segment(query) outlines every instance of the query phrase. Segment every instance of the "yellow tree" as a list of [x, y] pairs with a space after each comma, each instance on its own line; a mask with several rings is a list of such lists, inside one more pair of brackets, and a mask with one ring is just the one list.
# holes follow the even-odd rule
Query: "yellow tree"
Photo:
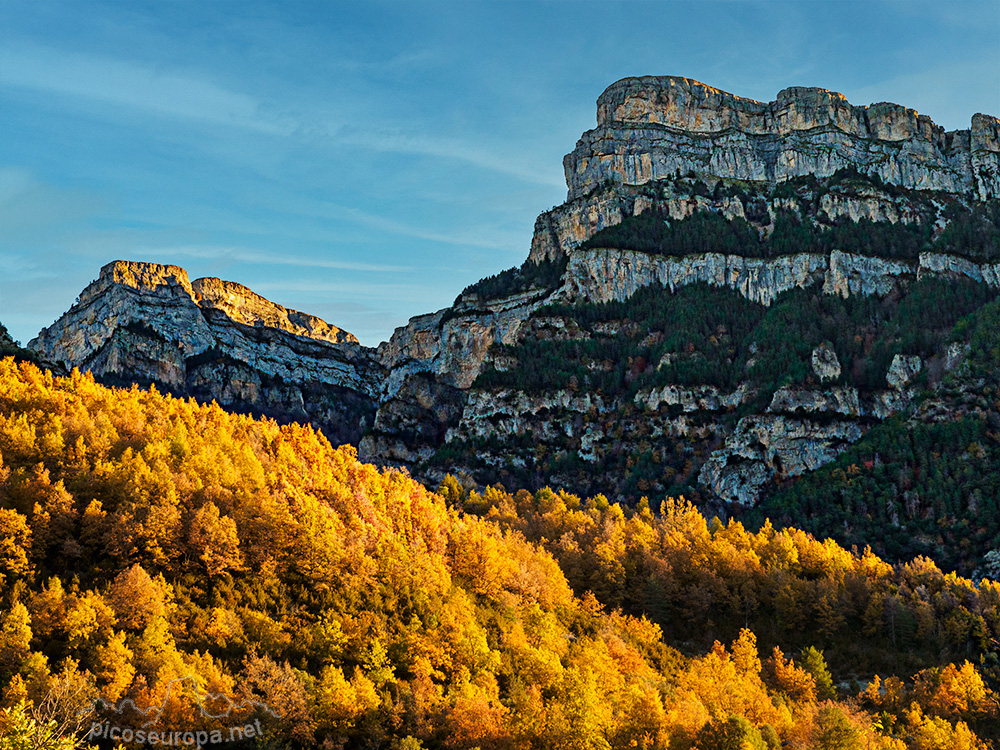
[[154, 618], [164, 615], [166, 610], [165, 593], [161, 584], [153, 580], [141, 565], [137, 564], [117, 575], [111, 586], [108, 599], [117, 616], [119, 623], [130, 630], [141, 630]]
[[200, 559], [210, 577], [214, 577], [231, 570], [239, 570], [242, 566], [242, 558], [239, 547], [239, 539], [235, 521], [227, 516], [221, 516], [218, 508], [213, 502], [209, 501], [196, 511], [192, 520], [188, 537], [188, 541], [194, 554]]
[[102, 695], [109, 703], [115, 703], [124, 693], [126, 689], [131, 683], [136, 671], [132, 663], [133, 651], [126, 646], [124, 630], [111, 635], [106, 643], [96, 648], [93, 661], [93, 673], [102, 689]]
[[10, 673], [18, 670], [22, 662], [30, 652], [30, 644], [32, 639], [31, 620], [28, 610], [22, 603], [16, 602], [10, 610], [4, 614], [0, 628], [0, 672]]
[[28, 574], [30, 570], [29, 558], [32, 548], [32, 535], [26, 518], [15, 510], [0, 508], [0, 585], [4, 584], [8, 578], [20, 578]]

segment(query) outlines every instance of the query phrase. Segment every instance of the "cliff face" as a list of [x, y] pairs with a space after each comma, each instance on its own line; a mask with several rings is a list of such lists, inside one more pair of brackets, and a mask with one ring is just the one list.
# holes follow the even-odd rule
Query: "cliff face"
[[107, 382], [153, 382], [176, 394], [216, 400], [224, 407], [266, 414], [283, 420], [314, 421], [333, 441], [358, 442], [366, 420], [370, 426], [382, 371], [372, 354], [351, 335], [314, 317], [281, 307], [239, 285], [215, 279], [190, 280], [185, 270], [176, 266], [117, 261], [102, 268], [99, 278], [86, 288], [72, 308], [28, 345], [44, 359], [90, 370]]
[[824, 293], [846, 297], [855, 296], [886, 295], [908, 280], [932, 277], [967, 279], [1000, 289], [1000, 263], [976, 263], [960, 257], [928, 252], [922, 253], [916, 261], [892, 260], [837, 251], [824, 255], [808, 253], [766, 259], [711, 253], [679, 257], [664, 257], [632, 250], [599, 248], [579, 251], [571, 255], [564, 287], [555, 294], [555, 298], [596, 302], [627, 299], [641, 288], [658, 283], [672, 291], [697, 282], [731, 289], [748, 299], [766, 306], [772, 304], [780, 293], [821, 283]]
[[717, 177], [771, 183], [802, 175], [828, 176], [848, 165], [902, 187], [973, 195], [980, 200], [1000, 195], [1000, 122], [994, 117], [976, 114], [969, 130], [945, 131], [926, 117], [897, 104], [881, 103], [863, 107], [850, 105], [841, 94], [817, 88], [795, 87], [781, 91], [774, 102], [764, 103], [735, 96], [689, 79], [677, 77], [626, 78], [611, 85], [598, 99], [596, 129], [586, 132], [564, 162], [570, 200], [581, 197], [607, 179], [636, 185], [692, 171]]
[[355, 336], [312, 315], [284, 308], [258, 295], [243, 285], [214, 278], [200, 278], [190, 284], [194, 299], [203, 310], [219, 310], [233, 321], [255, 327], [270, 327], [314, 339], [326, 341], [337, 344], [359, 343]]
[[[836, 184], [822, 190], [802, 185], [797, 196], [779, 195], [773, 186], [733, 182], [729, 183], [748, 194], [751, 200], [730, 195], [709, 195], [692, 192], [693, 181], [669, 178], [639, 185], [623, 184], [617, 181], [602, 182], [588, 192], [540, 215], [536, 222], [529, 259], [536, 263], [568, 256], [598, 232], [653, 209], [671, 220], [681, 220], [702, 212], [712, 212], [729, 219], [746, 219], [757, 225], [764, 235], [770, 232], [777, 217], [784, 212], [801, 212], [803, 202], [810, 203], [807, 210], [829, 223], [866, 221], [911, 224], [948, 223], [942, 214], [949, 205], [967, 203], [969, 196], [931, 193], [924, 191], [907, 192], [871, 184]], [[702, 172], [698, 179], [718, 182], [718, 177]]]
[[[462, 468], [481, 481], [548, 482], [600, 492], [602, 485], [578, 481], [568, 467], [577, 464], [599, 474], [621, 452], [663, 451], [663, 444], [681, 440], [691, 453], [681, 474], [705, 495], [750, 505], [773, 480], [796, 476], [829, 462], [876, 423], [909, 407], [914, 393], [899, 387], [892, 367], [881, 373], [880, 387], [862, 392], [843, 385], [839, 363], [824, 363], [822, 346], [816, 346], [815, 379], [834, 383], [758, 393], [750, 380], [725, 392], [708, 385], [689, 384], [616, 395], [553, 389], [494, 387], [481, 373], [521, 372], [527, 365], [511, 353], [522, 341], [578, 340], [590, 347], [605, 337], [566, 309], [600, 303], [628, 303], [638, 292], [659, 285], [671, 294], [696, 284], [727, 290], [767, 309], [797, 290], [816, 297], [895, 299], [927, 279], [1000, 289], [1000, 262], [929, 250], [907, 257], [885, 257], [848, 246], [815, 253], [806, 242], [798, 250], [761, 258], [717, 251], [710, 244], [676, 255], [595, 244], [594, 235], [652, 211], [667, 224], [709, 214], [747, 223], [767, 240], [787, 218], [825, 229], [865, 221], [874, 225], [925, 227], [928, 244], [982, 200], [997, 195], [997, 119], [977, 114], [970, 130], [948, 133], [912, 110], [894, 104], [852, 107], [841, 95], [819, 89], [787, 88], [771, 104], [742, 99], [683, 78], [627, 79], [611, 86], [598, 101], [598, 128], [587, 133], [565, 161], [569, 200], [537, 218], [529, 260], [532, 264], [566, 264], [558, 283], [524, 296], [513, 294], [471, 305], [460, 299], [452, 309], [414, 319], [379, 350], [391, 383], [372, 432], [361, 445], [365, 459], [405, 463], [418, 475], [433, 480]], [[594, 360], [585, 366], [598, 373], [619, 363]], [[424, 373], [416, 388], [398, 388], [416, 372]], [[547, 315], [543, 305], [563, 305], [560, 315]], [[434, 450], [419, 435], [440, 434]], [[627, 319], [616, 326], [617, 336], [629, 330]], [[921, 357], [900, 350], [911, 366]], [[446, 419], [433, 416], [446, 401]], [[859, 178], [837, 177], [847, 167]], [[648, 335], [670, 337], [670, 330]]]
[[460, 296], [452, 308], [411, 319], [407, 325], [396, 330], [391, 338], [378, 346], [378, 358], [388, 373], [380, 388], [380, 406], [371, 432], [363, 438], [359, 446], [361, 460], [412, 467], [430, 458], [445, 441], [446, 432], [461, 419], [468, 391], [482, 370], [494, 347], [512, 344], [519, 340], [523, 323], [551, 297], [552, 289], [533, 288], [524, 291], [487, 299], [474, 295]]

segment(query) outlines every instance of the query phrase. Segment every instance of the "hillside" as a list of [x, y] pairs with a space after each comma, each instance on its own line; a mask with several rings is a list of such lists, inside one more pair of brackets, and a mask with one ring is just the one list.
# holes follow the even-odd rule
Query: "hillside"
[[[658, 514], [550, 491], [466, 493], [451, 479], [436, 496], [397, 470], [378, 471], [309, 428], [254, 419], [147, 390], [106, 388], [78, 372], [59, 378], [8, 358], [0, 361], [0, 696], [0, 742], [66, 748], [52, 734], [100, 695], [110, 704], [160, 707], [148, 730], [221, 731], [235, 717], [260, 724], [264, 747], [519, 748], [720, 748], [743, 742], [757, 748], [980, 748], [997, 727], [997, 637], [1000, 633], [1000, 586], [944, 575], [927, 559], [893, 567], [867, 552], [860, 556], [792, 529], [748, 533], [739, 523], [709, 522], [687, 503], [667, 502]], [[221, 714], [196, 707], [224, 696], [240, 703]], [[101, 713], [101, 719], [128, 724], [129, 714]], [[871, 679], [871, 686], [834, 683], [852, 677]], [[871, 638], [866, 646], [855, 637], [860, 625]], [[650, 619], [627, 613], [648, 608]]]
[[[897, 523], [904, 547], [888, 543], [881, 524], [833, 514], [831, 504], [817, 500], [788, 507], [769, 501], [777, 490], [826, 465], [888, 417], [903, 426], [923, 399], [937, 399], [957, 382], [967, 398], [989, 398], [978, 380], [960, 376], [970, 334], [968, 316], [987, 311], [999, 292], [995, 272], [1000, 246], [996, 200], [966, 210], [953, 202], [948, 223], [832, 220], [815, 209], [829, 195], [890, 190], [861, 175], [840, 172], [832, 178], [785, 183], [775, 196], [741, 199], [771, 211], [791, 193], [796, 202], [774, 216], [765, 233], [752, 222], [707, 211], [678, 219], [652, 209], [599, 232], [569, 255], [561, 285], [527, 317], [516, 342], [492, 346], [468, 391], [463, 412], [448, 425], [443, 447], [413, 466], [417, 475], [464, 471], [479, 484], [500, 482], [509, 487], [557, 485], [587, 496], [601, 492], [630, 501], [682, 495], [703, 505], [729, 501], [729, 514], [762, 503], [750, 517], [760, 523], [768, 513], [821, 534], [841, 534], [844, 520], [857, 531], [837, 537], [850, 544], [870, 544], [896, 561], [924, 553], [968, 573], [983, 564], [984, 555], [1000, 541], [991, 523], [996, 495], [984, 487], [977, 507], [964, 502], [949, 514], [957, 535], [963, 519], [983, 530], [960, 549]], [[939, 423], [964, 419], [968, 410], [951, 409], [948, 401], [936, 412]], [[929, 497], [920, 501], [920, 516], [929, 526], [941, 520]], [[933, 212], [935, 197], [909, 195], [910, 205]], [[889, 514], [909, 486], [882, 501]], [[481, 286], [494, 295], [506, 280], [502, 276]], [[996, 481], [992, 463], [983, 462], [986, 483]], [[991, 330], [982, 328], [979, 347], [990, 347]], [[382, 406], [376, 432], [392, 407]], [[710, 189], [688, 180], [692, 192]]]

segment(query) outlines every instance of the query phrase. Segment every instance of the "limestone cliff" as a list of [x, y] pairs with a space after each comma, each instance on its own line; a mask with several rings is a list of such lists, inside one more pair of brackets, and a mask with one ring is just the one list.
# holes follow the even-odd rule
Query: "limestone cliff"
[[365, 423], [371, 423], [382, 370], [371, 352], [361, 347], [353, 336], [317, 318], [281, 307], [237, 284], [214, 279], [189, 280], [186, 270], [175, 266], [117, 260], [105, 266], [69, 311], [28, 345], [46, 360], [90, 370], [107, 382], [153, 382], [177, 394], [217, 400], [224, 407], [266, 414], [285, 420], [312, 421], [334, 441], [358, 442]]
[[768, 306], [784, 291], [821, 284], [824, 293], [847, 297], [854, 295], [886, 295], [905, 281], [920, 277], [966, 278], [1000, 289], [1000, 263], [976, 263], [960, 257], [929, 252], [920, 254], [918, 261], [896, 261], [838, 251], [825, 255], [805, 253], [768, 259], [709, 253], [679, 257], [665, 257], [636, 251], [617, 249], [589, 249], [575, 252], [571, 256], [564, 286], [553, 296], [557, 299], [582, 300], [597, 302], [626, 299], [643, 287], [658, 283], [672, 291], [697, 282], [729, 288], [746, 298]]
[[452, 308], [413, 318], [378, 347], [378, 357], [388, 374], [381, 386], [379, 410], [372, 429], [359, 444], [359, 455], [363, 460], [412, 467], [427, 459], [444, 443], [447, 430], [458, 423], [469, 390], [480, 372], [494, 346], [512, 344], [518, 340], [522, 324], [551, 297], [552, 289], [531, 288], [487, 300], [476, 294], [460, 295]]
[[203, 310], [212, 309], [220, 310], [233, 321], [256, 327], [271, 327], [310, 338], [339, 344], [346, 343], [359, 343], [354, 335], [311, 315], [285, 308], [266, 299], [240, 284], [209, 277], [194, 280], [191, 285], [194, 299]]
[[1000, 195], [1000, 120], [977, 113], [968, 130], [945, 131], [926, 116], [894, 103], [852, 106], [842, 94], [818, 88], [794, 87], [784, 89], [769, 103], [742, 98], [684, 77], [625, 78], [609, 86], [597, 101], [597, 128], [586, 132], [564, 162], [570, 201], [585, 195], [606, 180], [636, 185], [694, 171], [699, 174], [773, 184], [801, 175], [827, 176], [848, 165], [905, 188], [972, 195], [981, 200]]
[[[644, 445], [655, 447], [672, 436], [716, 453], [694, 466], [700, 486], [727, 500], [751, 504], [771, 478], [792, 476], [829, 461], [877, 421], [908, 407], [912, 392], [892, 388], [861, 393], [833, 382], [828, 388], [784, 389], [756, 396], [749, 383], [725, 394], [713, 386], [673, 386], [637, 393], [630, 413], [631, 400], [582, 394], [570, 398], [564, 387], [538, 393], [490, 388], [476, 378], [485, 371], [515, 371], [524, 366], [508, 352], [523, 340], [602, 340], [603, 331], [589, 330], [568, 311], [554, 317], [540, 309], [547, 304], [576, 306], [628, 301], [639, 291], [659, 284], [671, 293], [698, 284], [729, 290], [766, 308], [796, 289], [845, 299], [901, 295], [919, 279], [948, 279], [1000, 288], [1000, 258], [977, 260], [930, 248], [906, 258], [881, 257], [841, 246], [818, 254], [807, 247], [766, 258], [719, 252], [710, 246], [681, 255], [600, 245], [600, 232], [653, 212], [665, 222], [683, 222], [700, 213], [746, 222], [766, 239], [786, 217], [823, 228], [863, 221], [882, 225], [923, 226], [934, 239], [980, 200], [997, 195], [997, 119], [976, 114], [971, 130], [946, 133], [926, 117], [894, 104], [853, 107], [839, 94], [811, 88], [787, 88], [770, 104], [740, 98], [682, 78], [625, 79], [611, 86], [598, 100], [598, 123], [565, 159], [568, 201], [538, 216], [528, 262], [536, 264], [566, 264], [557, 284], [482, 300], [458, 299], [454, 308], [414, 319], [379, 350], [381, 361], [390, 372], [374, 431], [362, 442], [362, 455], [372, 460], [404, 463], [419, 475], [438, 478], [448, 464], [482, 479], [502, 477], [508, 467], [537, 467], [535, 478], [574, 485], [572, 476], [551, 467], [571, 465], [574, 456], [590, 467], [605, 466], [610, 455]], [[830, 349], [833, 364], [822, 362], [820, 380], [842, 381], [840, 364]], [[766, 399], [751, 416], [733, 422], [726, 413], [749, 409], [750, 397]], [[420, 436], [436, 433], [442, 436], [433, 450]], [[626, 436], [639, 433], [656, 438], [632, 444]], [[759, 434], [769, 437], [766, 447], [749, 446]], [[604, 371], [616, 363], [594, 361], [587, 366]], [[836, 178], [847, 167], [860, 178]], [[621, 336], [628, 322], [613, 328]]]

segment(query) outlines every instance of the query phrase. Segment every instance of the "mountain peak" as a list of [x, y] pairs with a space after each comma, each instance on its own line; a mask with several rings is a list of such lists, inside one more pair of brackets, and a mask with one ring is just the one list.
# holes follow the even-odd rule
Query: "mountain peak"
[[149, 262], [122, 260], [115, 260], [102, 267], [97, 282], [102, 285], [112, 283], [143, 290], [151, 290], [161, 286], [178, 286], [190, 291], [191, 284], [186, 270], [178, 266]]
[[625, 77], [609, 86], [597, 100], [597, 128], [586, 132], [564, 162], [570, 201], [608, 181], [636, 185], [691, 172], [711, 179], [733, 179], [773, 184], [802, 175], [826, 177], [847, 166], [907, 189], [939, 191], [983, 200], [1000, 194], [1000, 122], [994, 116], [974, 115], [970, 129], [947, 132], [926, 116], [899, 104], [882, 102], [865, 106], [852, 105], [843, 94], [822, 88], [796, 86], [783, 89], [771, 103], [744, 98], [687, 78], [672, 76]]

